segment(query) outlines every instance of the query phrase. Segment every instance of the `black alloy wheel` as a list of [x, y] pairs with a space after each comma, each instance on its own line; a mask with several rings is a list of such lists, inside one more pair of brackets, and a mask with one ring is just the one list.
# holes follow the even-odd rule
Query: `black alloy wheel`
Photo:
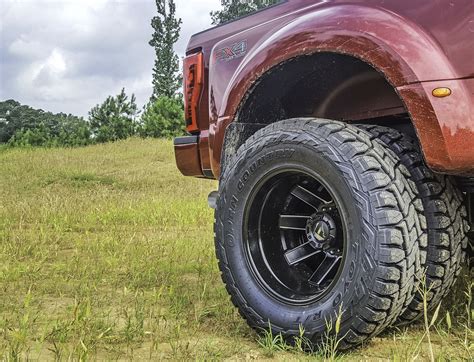
[[312, 303], [329, 291], [340, 270], [344, 254], [345, 234], [341, 214], [336, 203], [333, 190], [331, 190], [315, 177], [298, 170], [283, 170], [269, 176], [254, 191], [246, 211], [244, 230], [246, 241], [248, 261], [262, 286], [269, 294], [284, 302], [294, 304]]

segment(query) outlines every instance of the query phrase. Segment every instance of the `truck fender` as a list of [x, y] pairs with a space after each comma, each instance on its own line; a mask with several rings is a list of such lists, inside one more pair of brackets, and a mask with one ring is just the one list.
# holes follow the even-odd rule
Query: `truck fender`
[[[212, 92], [214, 78], [210, 78], [211, 100], [213, 107], [211, 111], [210, 137], [211, 159], [219, 160], [225, 129], [236, 117], [240, 108], [253, 87], [266, 72], [278, 65], [295, 57], [323, 52], [337, 53], [352, 56], [365, 62], [381, 73], [396, 90], [410, 115], [429, 165], [436, 169], [456, 169], [456, 165], [449, 166], [452, 162], [445, 141], [446, 136], [431, 103], [430, 97], [418, 83], [432, 80], [433, 74], [439, 79], [455, 79], [456, 75], [449, 61], [435, 41], [424, 30], [414, 23], [382, 9], [377, 9], [356, 5], [331, 5], [298, 17], [280, 29], [271, 31], [253, 46], [249, 43], [249, 49], [229, 81], [224, 93], [215, 97]], [[223, 63], [211, 59], [210, 74], [219, 74], [219, 68]], [[227, 44], [240, 39], [246, 34], [237, 34], [225, 40]], [[219, 174], [218, 165], [213, 164], [213, 170]], [[410, 85], [417, 85], [412, 91]]]

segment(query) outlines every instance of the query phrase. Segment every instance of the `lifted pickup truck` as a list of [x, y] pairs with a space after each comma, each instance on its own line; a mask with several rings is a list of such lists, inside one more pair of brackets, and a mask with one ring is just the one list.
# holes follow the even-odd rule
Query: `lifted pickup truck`
[[474, 165], [474, 2], [470, 0], [364, 0], [340, 1], [288, 0], [237, 20], [192, 36], [184, 63], [184, 86], [186, 125], [190, 136], [174, 140], [177, 164], [183, 175], [219, 179], [219, 191], [210, 195], [210, 202], [215, 208], [215, 241], [221, 274], [233, 302], [251, 326], [258, 330], [270, 328], [290, 340], [303, 328], [307, 338], [317, 345], [326, 331], [326, 322], [335, 321], [340, 312], [342, 348], [354, 347], [395, 323], [407, 324], [423, 315], [423, 301], [418, 287], [421, 280], [430, 288], [428, 306], [434, 309], [448, 293], [466, 260], [470, 227], [473, 223]]

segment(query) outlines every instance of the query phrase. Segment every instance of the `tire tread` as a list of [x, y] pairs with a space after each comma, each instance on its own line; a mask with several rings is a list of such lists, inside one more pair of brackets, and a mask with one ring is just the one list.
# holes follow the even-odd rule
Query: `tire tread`
[[[424, 208], [427, 224], [424, 230], [428, 241], [427, 245], [423, 245], [421, 249], [426, 258], [425, 264], [427, 286], [430, 290], [428, 304], [430, 310], [436, 308], [447, 295], [461, 271], [465, 261], [468, 242], [467, 235], [468, 228], [467, 213], [463, 200], [463, 195], [457, 188], [454, 179], [447, 175], [436, 174], [428, 168], [424, 161], [418, 143], [412, 138], [392, 128], [372, 125], [359, 125], [359, 127], [371, 133], [373, 139], [377, 139], [397, 154], [400, 159], [409, 171], [418, 189]], [[406, 324], [421, 317], [423, 313], [423, 301], [421, 295], [418, 291], [412, 302], [400, 317], [399, 324]]]

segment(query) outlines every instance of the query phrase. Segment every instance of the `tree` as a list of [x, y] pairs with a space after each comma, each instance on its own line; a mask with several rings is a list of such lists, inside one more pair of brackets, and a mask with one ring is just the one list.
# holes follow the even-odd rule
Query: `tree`
[[222, 10], [216, 11], [211, 12], [212, 24], [216, 25], [224, 23], [235, 19], [271, 5], [281, 2], [281, 0], [250, 0], [246, 1], [236, 0], [221, 0]]
[[12, 100], [8, 100], [0, 103], [0, 117], [2, 121], [0, 125], [0, 143], [8, 142], [11, 137], [18, 131], [22, 129], [30, 129], [34, 128], [45, 118], [43, 110], [36, 110], [28, 106], [19, 104], [21, 103]]
[[135, 134], [136, 128], [136, 124], [137, 108], [135, 95], [133, 93], [129, 101], [124, 89], [115, 97], [110, 96], [100, 105], [96, 105], [89, 113], [89, 120], [93, 136], [96, 142], [105, 142], [114, 141], [127, 138]]
[[157, 99], [157, 100], [148, 104], [142, 116], [142, 122], [139, 133], [143, 137], [166, 138], [170, 138], [186, 134], [185, 133], [184, 118], [184, 114], [182, 102], [178, 99], [164, 96]]
[[174, 44], [178, 41], [182, 20], [176, 18], [176, 8], [174, 0], [156, 0], [158, 15], [152, 18], [151, 25], [154, 30], [151, 41], [148, 43], [155, 48], [156, 58], [153, 73], [153, 88], [152, 101], [164, 96], [171, 98], [175, 97], [181, 86], [182, 79], [179, 70], [179, 59], [173, 48]]
[[21, 147], [28, 147], [32, 146], [39, 147], [45, 147], [52, 146], [52, 138], [49, 130], [45, 124], [41, 123], [34, 128], [22, 129], [17, 131], [10, 139], [8, 143], [10, 146]]
[[61, 115], [59, 131], [56, 137], [56, 146], [71, 147], [85, 146], [91, 143], [91, 131], [90, 126], [88, 122], [81, 118], [74, 117], [70, 115]]

